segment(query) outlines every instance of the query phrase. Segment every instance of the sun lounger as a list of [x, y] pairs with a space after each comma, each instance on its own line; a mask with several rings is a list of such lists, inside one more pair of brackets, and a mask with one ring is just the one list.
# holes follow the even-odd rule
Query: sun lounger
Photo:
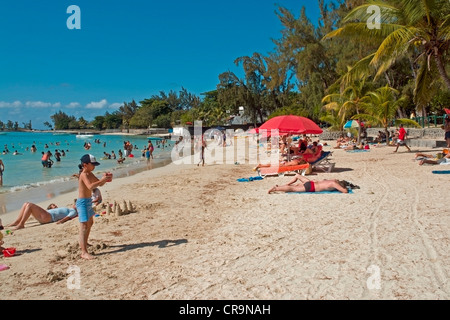
[[273, 175], [282, 176], [289, 173], [298, 173], [304, 175], [305, 175], [306, 172], [310, 165], [310, 164], [306, 163], [306, 164], [297, 165], [293, 166], [278, 166], [264, 167], [258, 168], [258, 174], [262, 177], [269, 176]]
[[332, 163], [329, 158], [332, 154], [332, 152], [328, 151], [323, 151], [320, 157], [315, 161], [310, 163], [312, 167], [312, 169], [316, 169], [320, 170], [324, 172], [330, 172], [334, 169], [335, 163]]

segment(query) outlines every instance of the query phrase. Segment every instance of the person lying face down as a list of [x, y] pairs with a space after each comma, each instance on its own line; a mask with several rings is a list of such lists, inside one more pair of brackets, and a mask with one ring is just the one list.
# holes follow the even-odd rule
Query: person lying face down
[[[316, 181], [310, 180], [300, 174], [296, 174], [294, 178], [288, 184], [280, 186], [277, 185], [271, 188], [268, 192], [270, 194], [274, 192], [311, 192], [332, 191], [336, 190], [345, 193], [349, 193], [348, 189], [359, 189], [359, 186], [353, 185], [353, 184], [343, 180], [337, 180], [333, 179], [329, 180], [324, 180]], [[299, 181], [296, 185], [295, 183]]]

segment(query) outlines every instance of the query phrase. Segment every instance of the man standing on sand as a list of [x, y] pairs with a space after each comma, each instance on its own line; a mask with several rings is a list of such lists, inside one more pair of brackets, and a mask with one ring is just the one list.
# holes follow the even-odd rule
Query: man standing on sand
[[407, 151], [411, 152], [411, 150], [406, 144], [405, 140], [407, 135], [406, 131], [403, 127], [403, 124], [400, 124], [399, 134], [398, 136], [396, 150], [393, 152], [397, 152], [398, 149], [400, 145], [406, 146], [405, 147], [409, 150]]
[[5, 168], [3, 161], [0, 158], [0, 188], [3, 184], [3, 180], [2, 175], [3, 177], [3, 172]]

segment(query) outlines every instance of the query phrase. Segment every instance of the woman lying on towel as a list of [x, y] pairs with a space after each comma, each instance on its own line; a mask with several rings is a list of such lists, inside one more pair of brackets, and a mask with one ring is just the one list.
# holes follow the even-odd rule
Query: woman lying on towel
[[416, 160], [421, 159], [419, 163], [419, 165], [428, 164], [440, 164], [444, 163], [445, 164], [450, 163], [450, 153], [444, 154], [446, 153], [438, 153], [435, 155], [432, 154], [416, 153], [415, 158]]
[[[353, 189], [359, 189], [359, 187], [350, 183], [346, 181], [340, 180], [326, 180], [316, 181], [310, 180], [300, 174], [296, 174], [294, 178], [288, 184], [281, 186], [276, 185], [268, 191], [269, 194], [273, 192], [311, 192], [332, 191], [337, 190], [343, 193], [348, 193], [348, 188]], [[298, 180], [301, 183], [295, 184]]]

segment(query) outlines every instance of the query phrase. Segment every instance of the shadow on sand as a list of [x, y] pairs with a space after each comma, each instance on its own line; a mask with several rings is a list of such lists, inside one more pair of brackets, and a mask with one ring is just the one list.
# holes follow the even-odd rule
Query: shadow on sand
[[114, 253], [123, 252], [140, 248], [157, 246], [160, 248], [166, 248], [178, 245], [188, 243], [187, 239], [179, 239], [177, 240], [163, 240], [152, 242], [139, 243], [135, 244], [131, 244], [115, 245], [107, 246], [107, 249], [114, 249], [111, 251], [98, 253], [94, 254], [97, 256]]

